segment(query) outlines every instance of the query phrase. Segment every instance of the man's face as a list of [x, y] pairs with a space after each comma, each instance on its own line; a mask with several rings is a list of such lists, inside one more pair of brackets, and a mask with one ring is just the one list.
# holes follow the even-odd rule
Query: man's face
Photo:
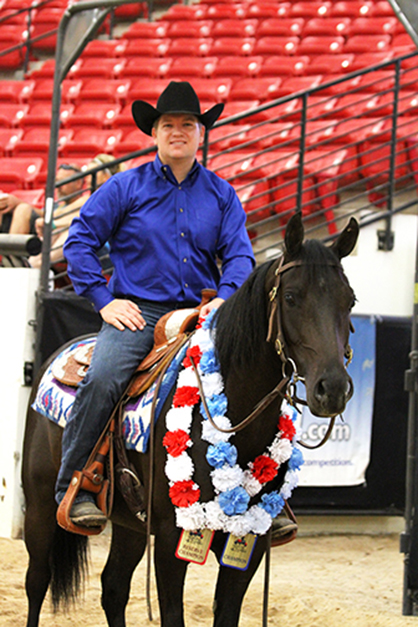
[[[61, 186], [57, 190], [57, 194], [58, 198], [63, 198], [71, 194], [75, 194], [81, 191], [83, 186], [83, 179], [78, 179], [78, 180], [70, 182]], [[59, 168], [56, 175], [56, 182], [59, 182], [76, 174], [76, 171], [68, 169]], [[70, 202], [76, 198], [76, 196], [68, 199], [68, 202]]]
[[166, 164], [180, 160], [188, 159], [194, 160], [200, 143], [203, 139], [204, 135], [204, 129], [195, 116], [188, 114], [163, 114], [158, 120], [156, 127], [153, 128], [152, 135], [156, 143], [161, 161]]

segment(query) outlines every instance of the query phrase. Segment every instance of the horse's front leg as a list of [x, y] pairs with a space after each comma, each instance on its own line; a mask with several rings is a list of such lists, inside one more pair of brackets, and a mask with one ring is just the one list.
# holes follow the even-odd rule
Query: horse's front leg
[[154, 556], [161, 621], [161, 627], [184, 627], [183, 598], [184, 583], [188, 562], [175, 557], [175, 553], [178, 543], [180, 535], [180, 530], [170, 525], [161, 525], [155, 533], [155, 543]]
[[[214, 611], [214, 620], [213, 627], [238, 627], [241, 609], [244, 596], [265, 552], [266, 546], [266, 537], [264, 536], [258, 538], [247, 570], [241, 570], [225, 566], [220, 566], [219, 569], [215, 594]], [[218, 562], [222, 554], [227, 535], [222, 534], [215, 538], [211, 548], [215, 552]]]
[[144, 553], [146, 546], [146, 533], [139, 533], [113, 523], [112, 528], [112, 538], [109, 556], [102, 574], [102, 606], [104, 610], [110, 627], [125, 627], [125, 610], [129, 599], [130, 585], [133, 573]]

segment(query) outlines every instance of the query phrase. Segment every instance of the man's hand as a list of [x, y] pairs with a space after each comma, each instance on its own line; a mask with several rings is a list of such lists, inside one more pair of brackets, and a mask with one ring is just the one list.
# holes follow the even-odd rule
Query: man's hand
[[213, 309], [217, 309], [224, 301], [224, 299], [218, 297], [216, 298], [215, 298], [207, 304], [202, 307], [200, 311], [200, 316], [202, 317], [206, 317]]
[[122, 299], [115, 299], [103, 307], [99, 312], [104, 321], [112, 325], [119, 330], [123, 331], [127, 327], [132, 331], [141, 330], [145, 327], [146, 322], [142, 316], [139, 308], [133, 301]]
[[13, 195], [5, 193], [0, 193], [0, 214], [9, 212], [15, 209], [18, 204], [22, 202], [20, 199]]

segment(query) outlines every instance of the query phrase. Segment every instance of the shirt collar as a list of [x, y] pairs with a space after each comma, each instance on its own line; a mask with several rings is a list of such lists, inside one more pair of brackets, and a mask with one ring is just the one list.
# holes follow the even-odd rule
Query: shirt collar
[[[178, 182], [175, 178], [169, 165], [163, 165], [157, 152], [157, 154], [153, 163], [156, 174], [161, 178], [168, 180], [178, 186]], [[187, 184], [191, 184], [195, 181], [197, 173], [202, 165], [195, 159], [194, 163], [186, 178], [182, 183], [182, 185]]]

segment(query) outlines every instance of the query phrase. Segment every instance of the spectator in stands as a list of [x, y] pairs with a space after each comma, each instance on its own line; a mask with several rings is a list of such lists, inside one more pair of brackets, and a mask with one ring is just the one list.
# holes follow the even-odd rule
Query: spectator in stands
[[[65, 206], [65, 210], [54, 214], [53, 227], [56, 234], [51, 237], [51, 247], [50, 262], [53, 264], [63, 259], [63, 247], [67, 237], [69, 228], [73, 218], [79, 214], [81, 208], [89, 197], [84, 194], [71, 203]], [[121, 164], [110, 165], [115, 158], [111, 155], [103, 153], [97, 155], [86, 167], [86, 173], [91, 170], [103, 165], [110, 164], [105, 168], [97, 172], [95, 186], [97, 190], [100, 187], [114, 174], [122, 170]], [[44, 218], [38, 217], [35, 222], [35, 227], [36, 233], [41, 239], [43, 238]], [[42, 254], [29, 258], [29, 264], [35, 268], [40, 268], [42, 261]]]
[[[11, 234], [35, 234], [35, 221], [42, 215], [42, 211], [34, 207], [30, 204], [22, 201], [17, 197], [11, 194], [0, 194], [0, 214], [2, 214], [2, 232], [8, 232]], [[79, 198], [82, 193], [83, 183], [83, 179], [79, 179], [67, 183], [57, 188], [57, 208], [62, 209]], [[72, 164], [62, 164], [57, 168], [56, 181], [59, 182], [69, 177], [75, 173], [80, 173], [81, 169], [77, 166]]]
[[[79, 386], [69, 422], [64, 430], [62, 445], [62, 460], [56, 487], [56, 502], [61, 503], [75, 470], [81, 470], [134, 371], [153, 345], [155, 324], [162, 315], [174, 309], [195, 306], [200, 302], [202, 288], [216, 288], [219, 295], [202, 309], [203, 316], [217, 307], [244, 282], [254, 265], [253, 251], [245, 228], [246, 215], [232, 186], [197, 162], [196, 155], [205, 130], [211, 128], [223, 110], [223, 104], [218, 104], [202, 114], [198, 97], [189, 82], [171, 82], [159, 97], [156, 108], [143, 101], [135, 101], [132, 106], [133, 117], [140, 130], [153, 137], [157, 147], [155, 160], [114, 176], [85, 202], [78, 217], [73, 220], [64, 249], [70, 277], [76, 292], [89, 299], [100, 313], [103, 321], [87, 376]], [[107, 519], [96, 505], [92, 493], [80, 490], [69, 515], [74, 524], [95, 528], [105, 523]], [[114, 271], [108, 284], [103, 274], [97, 251], [109, 240]], [[222, 274], [218, 268], [218, 257], [222, 264]]]

